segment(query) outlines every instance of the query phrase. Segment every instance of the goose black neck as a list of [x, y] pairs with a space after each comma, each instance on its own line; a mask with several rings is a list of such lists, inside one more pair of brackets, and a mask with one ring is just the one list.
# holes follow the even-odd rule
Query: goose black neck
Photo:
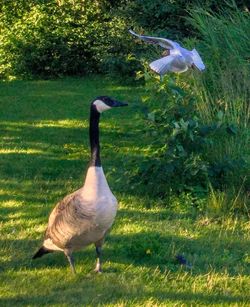
[[100, 167], [101, 165], [100, 153], [99, 134], [99, 125], [100, 113], [97, 111], [95, 106], [91, 105], [90, 112], [90, 116], [89, 135], [91, 151], [91, 155], [90, 166], [96, 166]]

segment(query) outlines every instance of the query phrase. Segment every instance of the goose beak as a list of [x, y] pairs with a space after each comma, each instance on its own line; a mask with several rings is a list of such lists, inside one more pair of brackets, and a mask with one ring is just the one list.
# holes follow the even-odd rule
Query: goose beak
[[128, 106], [128, 104], [123, 102], [118, 101], [114, 100], [116, 101], [113, 101], [113, 103], [112, 107], [119, 107]]

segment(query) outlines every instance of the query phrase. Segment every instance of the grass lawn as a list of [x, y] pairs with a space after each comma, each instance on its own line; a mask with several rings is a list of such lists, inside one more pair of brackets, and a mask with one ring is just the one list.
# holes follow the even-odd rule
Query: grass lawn
[[[169, 203], [159, 203], [149, 195], [141, 196], [127, 184], [126, 174], [142, 156], [147, 154], [150, 139], [142, 133], [143, 125], [140, 103], [140, 94], [143, 88], [117, 86], [99, 77], [82, 79], [66, 79], [55, 81], [20, 81], [0, 83], [0, 232], [0, 306], [7, 306], [197, 306], [250, 306], [250, 244], [249, 240], [250, 224], [245, 220], [226, 218], [219, 221], [196, 215], [171, 211], [168, 207]], [[104, 273], [98, 275], [93, 272], [95, 261], [95, 250], [92, 246], [75, 254], [77, 276], [72, 275], [67, 261], [62, 253], [49, 254], [35, 261], [30, 259], [41, 243], [49, 214], [56, 202], [82, 185], [89, 155], [88, 138], [88, 121], [89, 103], [95, 96], [106, 94], [130, 103], [129, 107], [106, 112], [101, 119], [101, 138], [103, 166], [112, 190], [120, 202], [120, 208], [113, 228], [104, 246]], [[191, 264], [191, 268], [178, 264], [175, 259], [176, 254], [183, 254]]]

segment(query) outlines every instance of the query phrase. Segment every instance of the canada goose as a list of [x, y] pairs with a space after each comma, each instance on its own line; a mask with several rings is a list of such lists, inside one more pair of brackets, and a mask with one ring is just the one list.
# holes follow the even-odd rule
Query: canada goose
[[168, 39], [164, 38], [146, 36], [137, 34], [133, 31], [129, 30], [130, 33], [135, 36], [148, 43], [152, 44], [156, 44], [166, 49], [162, 55], [166, 55], [162, 58], [154, 61], [149, 65], [151, 69], [157, 73], [162, 76], [163, 75], [170, 71], [172, 72], [176, 72], [180, 73], [184, 72], [190, 68], [196, 68], [200, 71], [202, 71], [206, 68], [198, 52], [194, 49], [191, 51], [186, 49], [182, 47], [177, 43]]
[[91, 153], [90, 163], [88, 168], [84, 185], [78, 190], [67, 196], [60, 202], [54, 208], [50, 215], [42, 247], [36, 253], [33, 257], [34, 259], [55, 251], [62, 251], [68, 259], [71, 269], [75, 274], [75, 269], [72, 254], [73, 251], [78, 250], [90, 244], [94, 243], [96, 247], [97, 261], [95, 272], [102, 272], [101, 261], [101, 248], [106, 234], [113, 224], [117, 210], [117, 201], [110, 189], [104, 174], [100, 157], [99, 132], [99, 121], [101, 113], [114, 107], [126, 106], [127, 104], [112, 99], [106, 96], [99, 96], [90, 104], [90, 117], [89, 134]]

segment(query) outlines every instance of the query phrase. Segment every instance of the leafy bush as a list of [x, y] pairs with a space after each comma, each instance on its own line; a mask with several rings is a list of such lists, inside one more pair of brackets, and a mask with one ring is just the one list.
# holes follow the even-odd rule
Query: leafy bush
[[27, 10], [19, 12], [18, 16], [10, 21], [6, 13], [6, 9], [2, 10], [1, 17], [3, 17], [1, 24], [2, 28], [0, 39], [2, 43], [0, 46], [0, 73], [1, 77], [16, 76], [48, 76], [75, 75], [101, 71], [104, 64], [104, 60], [113, 52], [114, 56], [119, 52], [117, 45], [126, 55], [126, 50], [129, 50], [128, 35], [126, 40], [123, 34], [127, 32], [126, 24], [121, 18], [115, 16], [111, 20], [111, 16], [105, 12], [105, 7], [98, 1], [77, 1], [51, 1], [45, 4], [42, 1], [32, 5]]
[[140, 177], [140, 182], [147, 186], [153, 193], [164, 196], [171, 191], [177, 192], [190, 191], [196, 194], [207, 194], [209, 181], [215, 186], [220, 188], [227, 183], [227, 177], [232, 173], [244, 167], [244, 159], [235, 160], [225, 159], [221, 161], [210, 159], [210, 149], [213, 144], [224, 138], [231, 139], [236, 137], [235, 127], [221, 121], [221, 115], [219, 112], [214, 122], [209, 125], [203, 123], [196, 109], [196, 100], [194, 96], [175, 84], [173, 79], [166, 77], [164, 83], [159, 83], [156, 78], [152, 77], [147, 83], [150, 93], [146, 101], [151, 111], [147, 115], [147, 123], [148, 131], [153, 137], [152, 153], [150, 158], [144, 160], [141, 166], [137, 171], [136, 182]]

